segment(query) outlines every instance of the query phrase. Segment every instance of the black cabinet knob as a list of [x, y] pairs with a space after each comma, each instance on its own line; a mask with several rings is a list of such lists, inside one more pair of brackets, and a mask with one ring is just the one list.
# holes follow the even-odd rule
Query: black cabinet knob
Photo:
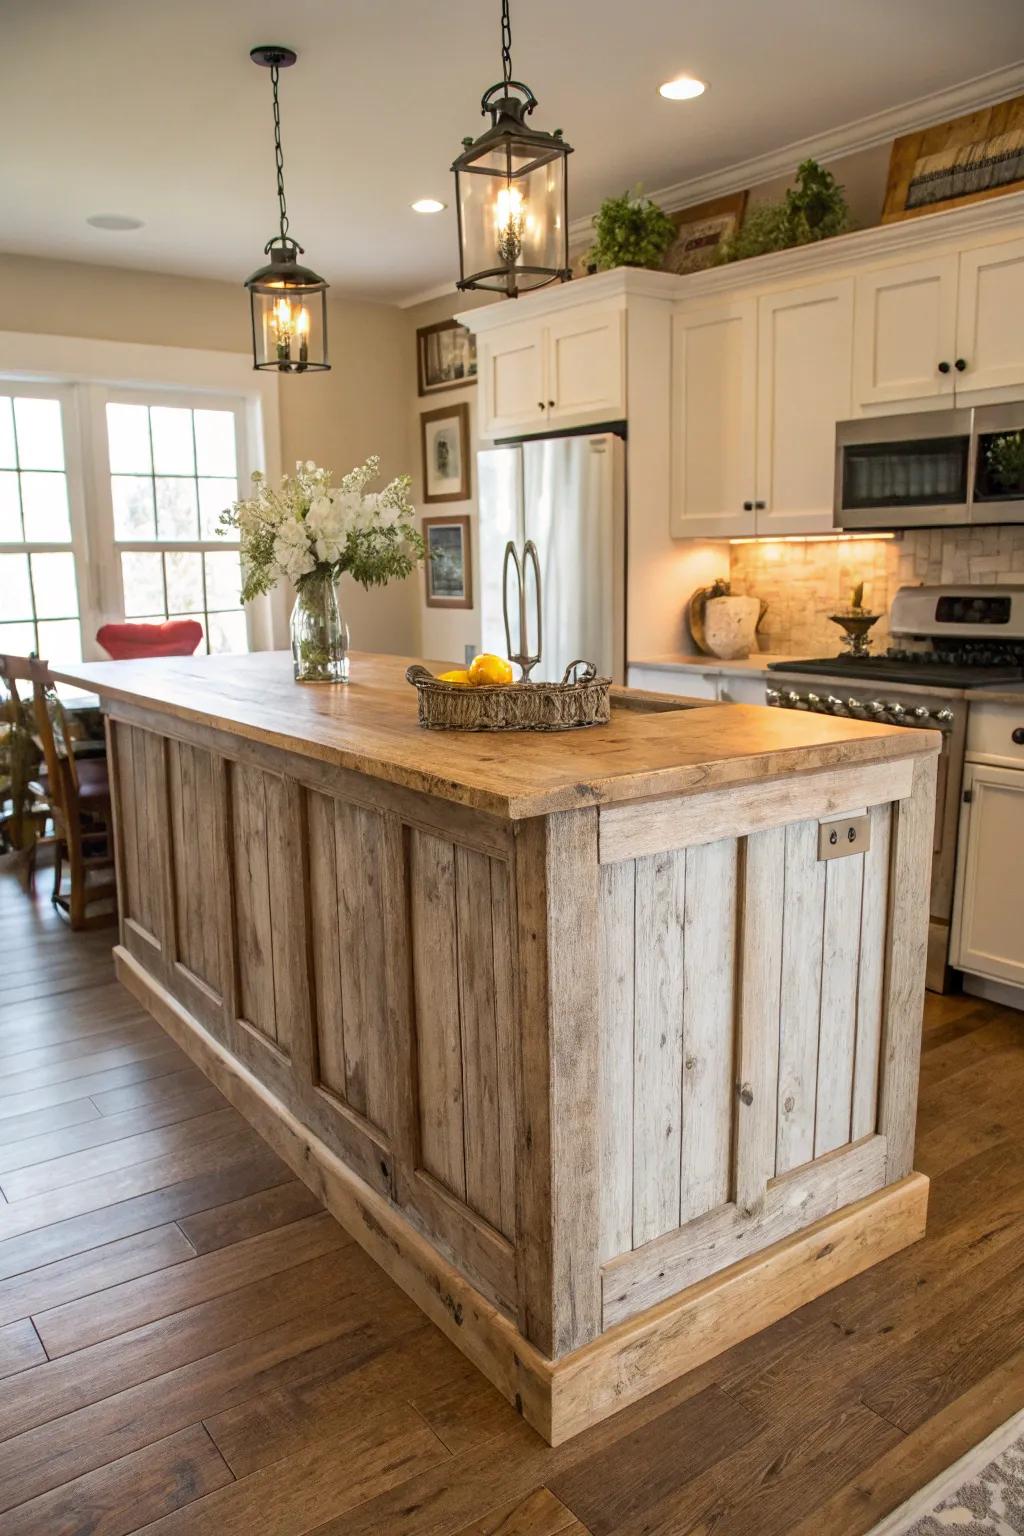
[[754, 503], [749, 500], [743, 502], [743, 510], [748, 511], [754, 510]]
[[763, 500], [756, 500], [754, 504], [755, 510], [762, 510], [766, 509], [766, 502]]
[[550, 399], [548, 403], [549, 408], [554, 408], [556, 404], [556, 400]]
[[537, 406], [539, 410], [543, 411], [545, 409], [543, 400], [537, 402]]
[[947, 361], [941, 361], [938, 365], [938, 371], [942, 374], [949, 374], [951, 364]]
[[1024, 727], [1016, 727], [1011, 734], [1011, 738], [1014, 744], [1024, 746]]
[[955, 367], [958, 372], [962, 372], [966, 370], [967, 366], [966, 360], [959, 358], [955, 362]]

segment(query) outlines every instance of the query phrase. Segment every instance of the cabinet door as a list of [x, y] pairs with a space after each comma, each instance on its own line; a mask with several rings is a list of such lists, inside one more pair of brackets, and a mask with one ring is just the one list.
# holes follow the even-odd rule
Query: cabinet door
[[628, 669], [628, 686], [637, 689], [689, 698], [716, 700], [718, 696], [718, 674], [714, 672], [703, 673], [699, 670], [680, 670], [672, 671], [631, 665]]
[[549, 320], [547, 328], [547, 402], [548, 422], [562, 426], [607, 422], [624, 418], [626, 412], [624, 329], [625, 311], [582, 307]]
[[[855, 412], [871, 413], [873, 407], [895, 405], [911, 406], [953, 395], [955, 381], [957, 256], [953, 255], [862, 273], [856, 280], [854, 346], [853, 403]], [[947, 365], [945, 372], [939, 370], [941, 362]]]
[[674, 536], [727, 537], [755, 532], [755, 403], [757, 321], [755, 300], [736, 300], [696, 312], [679, 311], [673, 316], [671, 418], [672, 481], [670, 527]]
[[956, 392], [958, 405], [993, 403], [1017, 397], [1024, 383], [1024, 240], [1014, 240], [962, 252], [960, 258], [956, 357], [966, 365], [956, 373]]
[[544, 427], [547, 419], [545, 380], [545, 331], [538, 322], [511, 326], [483, 339], [480, 348], [479, 375], [480, 407], [480, 435], [485, 438], [493, 438]]
[[757, 480], [757, 533], [763, 535], [828, 531], [833, 528], [836, 423], [850, 416], [853, 330], [853, 278], [767, 295], [758, 303]]
[[1024, 840], [1024, 771], [967, 764], [963, 786], [972, 798], [963, 805], [959, 837], [956, 900], [953, 923], [952, 964], [973, 974], [1024, 985], [1024, 861], [1020, 858]]

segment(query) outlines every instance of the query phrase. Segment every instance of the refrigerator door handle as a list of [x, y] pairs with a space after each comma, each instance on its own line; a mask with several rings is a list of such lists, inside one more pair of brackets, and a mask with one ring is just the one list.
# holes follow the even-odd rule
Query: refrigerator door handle
[[[503, 612], [508, 659], [521, 667], [522, 681], [529, 681], [530, 671], [540, 662], [542, 651], [542, 615], [541, 578], [538, 551], [532, 539], [525, 542], [522, 561], [512, 540], [506, 544], [503, 564], [502, 579]], [[526, 609], [526, 575], [531, 562], [535, 580], [537, 646], [535, 654], [530, 653]], [[510, 626], [508, 594], [508, 573], [510, 561], [514, 567], [516, 575], [519, 630], [519, 654], [513, 654]]]

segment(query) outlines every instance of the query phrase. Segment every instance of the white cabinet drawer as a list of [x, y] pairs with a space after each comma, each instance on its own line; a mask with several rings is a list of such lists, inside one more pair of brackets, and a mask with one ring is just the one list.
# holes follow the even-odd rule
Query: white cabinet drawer
[[667, 671], [654, 668], [637, 667], [631, 666], [628, 670], [628, 682], [630, 687], [680, 696], [713, 700], [718, 699], [718, 674], [684, 671]]
[[[1024, 693], [1020, 705], [972, 701], [969, 708], [966, 747], [968, 755], [972, 758], [1024, 768]], [[1014, 739], [1015, 733], [1019, 733], [1019, 739]]]

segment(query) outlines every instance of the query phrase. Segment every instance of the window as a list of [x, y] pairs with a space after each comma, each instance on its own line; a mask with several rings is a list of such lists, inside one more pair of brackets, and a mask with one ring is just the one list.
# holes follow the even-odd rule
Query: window
[[122, 397], [107, 400], [105, 411], [113, 537], [125, 618], [145, 622], [194, 617], [204, 628], [204, 648], [211, 652], [247, 650], [247, 627], [239, 596], [241, 577], [236, 533], [218, 534], [220, 513], [238, 496], [238, 413], [232, 408], [153, 403]]
[[32, 651], [45, 658], [80, 660], [82, 643], [78, 586], [65, 448], [65, 422], [61, 397], [25, 391], [0, 393], [0, 650], [21, 655]]

